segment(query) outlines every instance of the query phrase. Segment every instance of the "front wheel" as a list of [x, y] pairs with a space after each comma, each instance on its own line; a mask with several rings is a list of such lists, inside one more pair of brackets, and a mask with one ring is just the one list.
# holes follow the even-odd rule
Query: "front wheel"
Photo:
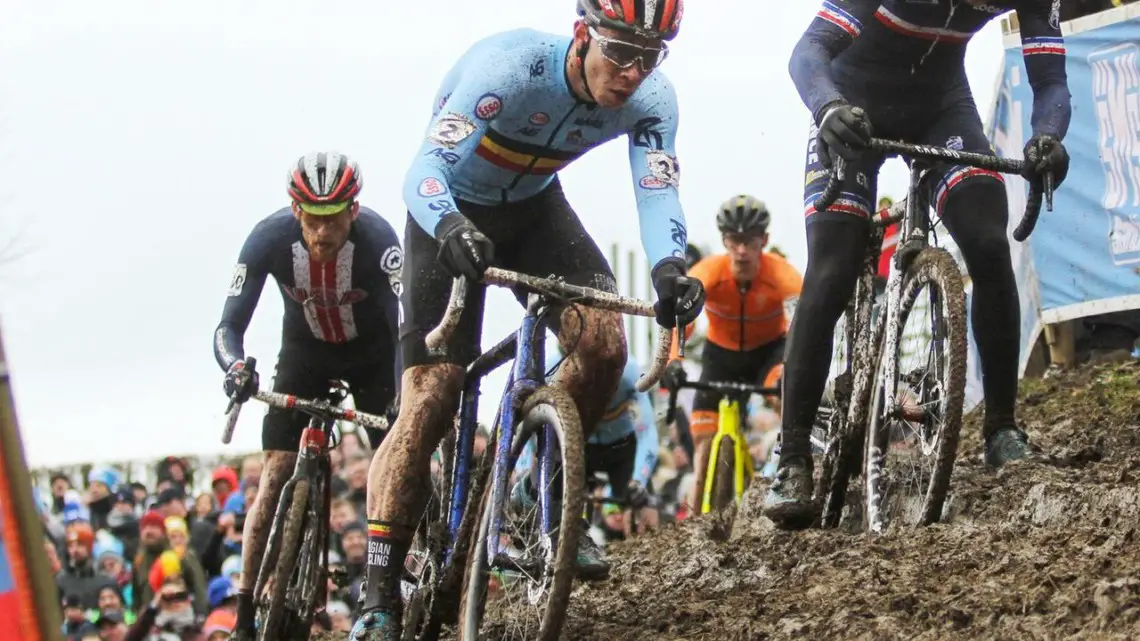
[[961, 271], [951, 255], [944, 249], [928, 248], [919, 253], [905, 274], [896, 315], [890, 315], [875, 379], [865, 456], [866, 504], [866, 527], [880, 534], [893, 522], [922, 526], [939, 520], [947, 497], [959, 441], [964, 399], [967, 347], [965, 297]]
[[[507, 460], [496, 460], [492, 475], [494, 481], [480, 501], [478, 526], [471, 540], [459, 615], [458, 638], [462, 641], [476, 641], [484, 639], [556, 641], [562, 629], [574, 576], [578, 537], [585, 534], [579, 526], [584, 504], [584, 463], [582, 427], [575, 406], [564, 390], [548, 386], [536, 390], [524, 404]], [[510, 478], [520, 454], [530, 438], [539, 438], [534, 465], [540, 465], [543, 438], [553, 446], [553, 459], [562, 461], [561, 471], [550, 475], [556, 481], [538, 491], [550, 500], [540, 498], [532, 506], [509, 504]], [[497, 540], [489, 541], [494, 522], [501, 524]], [[541, 525], [545, 520], [551, 523], [552, 531], [546, 533]], [[499, 550], [494, 558], [489, 557], [489, 546]], [[538, 512], [547, 503], [546, 518]]]
[[291, 493], [290, 504], [283, 521], [278, 523], [283, 530], [275, 556], [277, 563], [267, 564], [270, 549], [266, 549], [267, 559], [262, 563], [261, 574], [257, 583], [259, 590], [268, 584], [269, 595], [260, 595], [257, 616], [259, 622], [258, 635], [259, 641], [278, 641], [286, 636], [288, 613], [286, 609], [286, 594], [297, 565], [309, 496], [309, 482], [305, 478], [296, 482]]

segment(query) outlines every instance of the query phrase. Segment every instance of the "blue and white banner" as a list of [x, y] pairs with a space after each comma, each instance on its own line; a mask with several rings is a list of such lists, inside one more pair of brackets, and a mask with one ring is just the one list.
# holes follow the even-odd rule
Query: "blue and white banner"
[[[1024, 244], [1013, 242], [1013, 255], [1022, 306], [1021, 367], [1025, 366], [1031, 348], [1044, 324], [1126, 309], [1140, 308], [1140, 44], [1140, 14], [1134, 4], [1064, 24], [1068, 79], [1074, 112], [1065, 143], [1071, 159], [1068, 177], [1055, 195], [1053, 212], [1043, 211], [1032, 237]], [[1001, 84], [990, 125], [990, 139], [999, 156], [1021, 158], [1023, 144], [1031, 136], [1030, 117], [1034, 100], [1018, 43], [1006, 50]], [[1021, 218], [1025, 203], [1025, 181], [1011, 180], [1007, 181], [1011, 230]]]

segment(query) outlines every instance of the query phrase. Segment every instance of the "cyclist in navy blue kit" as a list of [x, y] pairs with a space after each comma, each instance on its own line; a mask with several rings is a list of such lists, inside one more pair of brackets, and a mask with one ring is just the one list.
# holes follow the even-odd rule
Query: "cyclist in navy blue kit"
[[[215, 358], [225, 372], [224, 392], [245, 402], [258, 388], [257, 374], [246, 371], [243, 338], [268, 276], [273, 276], [281, 290], [284, 302], [282, 343], [272, 390], [307, 398], [321, 397], [328, 391], [330, 379], [347, 381], [356, 409], [375, 414], [386, 413], [395, 395], [397, 364], [396, 344], [403, 256], [396, 232], [381, 216], [356, 202], [363, 183], [356, 163], [339, 153], [312, 153], [299, 159], [289, 176], [290, 207], [279, 210], [256, 225], [242, 247], [214, 342]], [[302, 430], [309, 418], [300, 412], [271, 408], [264, 418], [262, 441], [266, 456], [261, 482], [245, 523], [235, 639], [253, 639], [255, 606], [252, 591], [268, 537], [269, 525], [283, 485], [293, 472]], [[378, 447], [383, 433], [367, 430], [373, 447]]]
[[[868, 218], [875, 200], [877, 172], [884, 158], [864, 152], [872, 136], [985, 153], [991, 152], [964, 70], [965, 47], [974, 34], [999, 13], [1015, 9], [1019, 19], [1026, 71], [1033, 90], [1032, 135], [1025, 148], [1026, 179], [1039, 187], [1049, 171], [1058, 186], [1068, 170], [1068, 156], [1062, 143], [1072, 114], [1056, 0], [827, 0], [795, 48], [790, 61], [790, 73], [814, 121], [806, 158], [805, 205], [808, 258], [802, 293], [789, 336], [786, 356], [781, 455], [776, 478], [765, 501], [765, 515], [784, 527], [804, 527], [812, 521], [812, 463], [809, 436], [829, 368], [834, 327], [854, 289], [866, 245]], [[1014, 415], [1019, 357], [1019, 303], [1007, 236], [1008, 211], [1003, 177], [995, 172], [946, 164], [928, 174], [928, 198], [959, 247], [973, 281], [972, 324], [980, 354], [985, 400], [985, 462], [993, 468], [1031, 454], [1025, 433], [1017, 427]], [[825, 187], [834, 157], [850, 162], [840, 198], [826, 211], [816, 213], [812, 204]]]
[[[404, 197], [408, 207], [401, 346], [404, 363], [401, 412], [370, 470], [368, 508], [370, 553], [362, 615], [350, 639], [380, 641], [399, 638], [402, 612], [398, 586], [404, 558], [428, 496], [430, 456], [455, 415], [465, 366], [477, 355], [485, 287], [474, 285], [444, 357], [427, 352], [425, 334], [441, 320], [455, 276], [477, 282], [490, 264], [542, 276], [555, 275], [569, 283], [616, 291], [610, 265], [567, 202], [556, 172], [589, 150], [617, 137], [628, 136], [630, 164], [643, 242], [657, 296], [657, 322], [666, 327], [692, 322], [704, 304], [701, 284], [685, 277], [686, 226], [678, 195], [679, 167], [674, 145], [677, 129], [677, 101], [670, 81], [657, 70], [681, 24], [682, 0], [578, 0], [579, 17], [572, 38], [522, 28], [494, 35], [475, 43], [446, 75], [432, 103], [434, 109], [422, 144], [406, 177]], [[555, 379], [575, 400], [587, 436], [602, 419], [626, 364], [626, 343], [620, 314], [582, 308], [552, 315], [552, 328], [570, 353]], [[582, 537], [578, 560], [596, 556], [588, 537]]]

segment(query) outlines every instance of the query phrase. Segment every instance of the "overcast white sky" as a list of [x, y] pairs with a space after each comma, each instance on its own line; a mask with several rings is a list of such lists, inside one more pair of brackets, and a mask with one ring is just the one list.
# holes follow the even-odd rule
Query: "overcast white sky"
[[[574, 0], [497, 0], [494, 4], [449, 0], [416, 3], [322, 0], [318, 2], [124, 1], [0, 2], [0, 249], [14, 238], [16, 258], [0, 265], [0, 312], [25, 445], [32, 466], [218, 451], [225, 399], [210, 344], [239, 248], [255, 222], [285, 204], [284, 173], [296, 156], [315, 148], [337, 148], [360, 160], [366, 185], [361, 198], [402, 233], [405, 217], [400, 186], [432, 107], [432, 97], [443, 74], [473, 41], [497, 31], [526, 26], [567, 34], [574, 19]], [[805, 257], [802, 215], [802, 163], [808, 116], [785, 71], [789, 52], [817, 9], [817, 2], [767, 4], [748, 0], [689, 1], [684, 26], [663, 69], [676, 84], [681, 113], [678, 153], [683, 170], [681, 193], [693, 241], [715, 245], [714, 207], [733, 192], [750, 192], [767, 201], [775, 214], [772, 236], [802, 269]], [[571, 201], [606, 254], [615, 241], [640, 253], [625, 142], [595, 150], [562, 174]], [[966, 63], [976, 97], [987, 114], [1001, 57], [1001, 29], [995, 21], [972, 43]], [[270, 373], [279, 345], [281, 302], [278, 288], [268, 285], [245, 342]], [[261, 407], [243, 414], [231, 451], [259, 449]], [[883, 175], [884, 192], [899, 195], [905, 188], [905, 171], [896, 160]], [[488, 321], [487, 345], [511, 330], [513, 313]], [[483, 413], [490, 419], [503, 379], [496, 376], [485, 389]], [[501, 292], [494, 300], [513, 305]]]

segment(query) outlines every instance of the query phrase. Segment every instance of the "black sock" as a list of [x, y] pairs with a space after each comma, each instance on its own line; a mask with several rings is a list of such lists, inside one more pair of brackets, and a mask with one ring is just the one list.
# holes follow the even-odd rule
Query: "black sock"
[[373, 520], [368, 520], [368, 551], [367, 555], [365, 596], [363, 604], [363, 611], [379, 610], [395, 614], [402, 614], [402, 601], [400, 597], [400, 581], [404, 567], [404, 561], [410, 546], [412, 534], [408, 529], [398, 524]]
[[253, 630], [255, 625], [256, 609], [255, 604], [251, 590], [239, 590], [237, 597], [237, 615], [235, 627], [236, 630]]

